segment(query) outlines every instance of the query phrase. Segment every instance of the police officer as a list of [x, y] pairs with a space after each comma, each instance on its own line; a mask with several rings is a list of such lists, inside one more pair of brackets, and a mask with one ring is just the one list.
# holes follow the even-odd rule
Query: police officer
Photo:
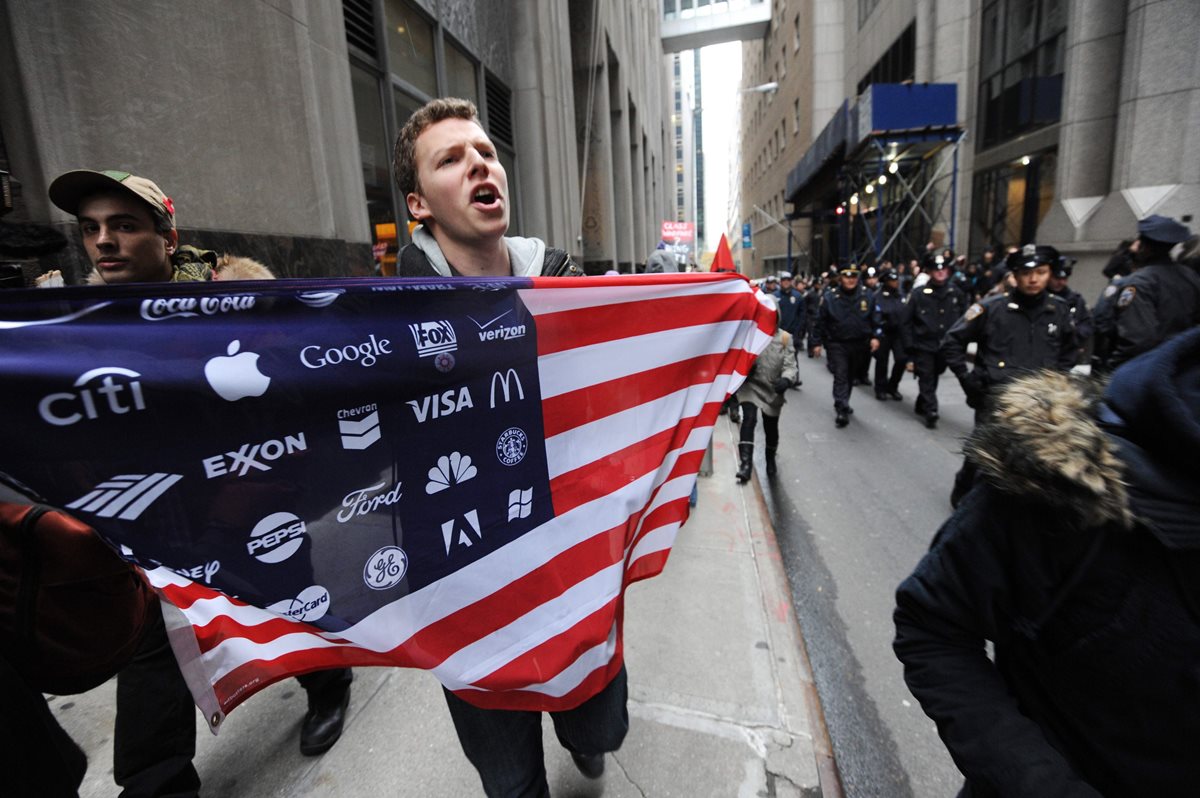
[[1173, 262], [1170, 256], [1171, 248], [1189, 238], [1190, 230], [1175, 219], [1154, 214], [1138, 222], [1138, 237], [1131, 249], [1133, 259], [1139, 267], [1123, 284], [1115, 304], [1116, 335], [1110, 366], [1115, 367], [1182, 331], [1200, 322], [1200, 279], [1194, 271]]
[[820, 357], [823, 345], [829, 352], [829, 368], [833, 373], [833, 393], [836, 427], [841, 428], [846, 426], [853, 411], [850, 406], [851, 382], [854, 375], [860, 372], [860, 364], [879, 348], [880, 340], [873, 335], [872, 316], [873, 306], [871, 298], [859, 283], [860, 270], [852, 264], [840, 269], [837, 286], [828, 289], [823, 297], [813, 335], [814, 355]]
[[1079, 347], [1077, 362], [1083, 362], [1082, 358], [1093, 333], [1092, 315], [1083, 296], [1078, 292], [1069, 287], [1068, 282], [1072, 274], [1074, 261], [1064, 257], [1059, 264], [1053, 266], [1047, 290], [1065, 300], [1070, 306], [1077, 340]]
[[[893, 399], [901, 401], [902, 397], [898, 389], [906, 367], [907, 357], [902, 337], [902, 326], [906, 309], [906, 302], [899, 289], [899, 276], [895, 269], [889, 267], [882, 272], [882, 285], [874, 292], [872, 321], [875, 327], [874, 334], [880, 341], [880, 346], [874, 353], [875, 366], [874, 377], [875, 396], [877, 400]], [[889, 355], [893, 360], [890, 376], [888, 370]]]
[[[780, 286], [774, 293], [779, 309], [779, 326], [790, 334], [795, 353], [797, 353], [802, 345], [807, 331], [807, 316], [805, 298], [803, 294], [794, 287], [792, 274], [786, 270], [779, 274]], [[792, 384], [799, 385], [800, 381], [796, 379]]]
[[[996, 294], [970, 306], [965, 313], [947, 332], [940, 348], [946, 364], [958, 379], [975, 414], [975, 425], [983, 423], [990, 412], [990, 396], [998, 392], [998, 387], [1021, 374], [1040, 369], [1068, 371], [1075, 365], [1078, 350], [1070, 304], [1047, 290], [1052, 268], [1061, 265], [1062, 257], [1054, 247], [1029, 244], [1008, 256], [1007, 265], [1014, 275], [1016, 287], [1003, 294]], [[955, 506], [971, 487], [976, 469], [966, 461], [956, 476], [950, 503]], [[967, 372], [967, 345], [973, 341], [977, 344], [973, 371]]]
[[[879, 287], [881, 270], [872, 265], [861, 265], [861, 280], [868, 295], [873, 299]], [[871, 363], [871, 358], [865, 358], [860, 365], [860, 370], [854, 377], [854, 385], [871, 385], [869, 370]]]
[[965, 312], [969, 303], [965, 294], [949, 281], [950, 263], [943, 255], [926, 255], [926, 269], [930, 280], [923, 286], [914, 290], [908, 300], [902, 329], [905, 350], [909, 353], [918, 382], [919, 395], [914, 406], [915, 413], [924, 417], [927, 428], [935, 429], [939, 417], [937, 391], [939, 376], [945, 371], [947, 363], [940, 347], [944, 335]]
[[812, 280], [804, 295], [806, 315], [807, 351], [809, 359], [814, 357], [814, 345], [813, 336], [823, 292], [822, 276], [819, 272]]

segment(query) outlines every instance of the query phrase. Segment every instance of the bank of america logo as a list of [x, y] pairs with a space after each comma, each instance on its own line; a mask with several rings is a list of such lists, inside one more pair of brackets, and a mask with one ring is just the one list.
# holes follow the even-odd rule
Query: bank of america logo
[[181, 479], [182, 475], [160, 473], [148, 474], [133, 474], [119, 475], [98, 485], [86, 495], [65, 506], [69, 509], [90, 513], [105, 518], [115, 517], [122, 520], [135, 520], [158, 498]]
[[373, 412], [360, 420], [339, 420], [339, 428], [343, 448], [349, 450], [364, 450], [379, 440], [381, 436], [378, 412]]

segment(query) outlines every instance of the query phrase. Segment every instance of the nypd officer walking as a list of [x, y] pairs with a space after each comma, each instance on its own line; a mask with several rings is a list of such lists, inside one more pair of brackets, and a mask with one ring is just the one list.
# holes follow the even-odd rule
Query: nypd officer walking
[[950, 263], [941, 255], [929, 254], [926, 258], [926, 269], [930, 278], [924, 286], [914, 289], [908, 300], [903, 329], [905, 347], [911, 356], [918, 382], [919, 395], [914, 407], [916, 413], [924, 417], [926, 426], [931, 429], [935, 428], [939, 417], [937, 391], [939, 376], [945, 371], [947, 364], [944, 353], [939, 348], [945, 334], [959, 319], [967, 309], [967, 297], [959, 288], [950, 283]]
[[[1037, 369], [1068, 371], [1076, 364], [1077, 342], [1070, 305], [1047, 290], [1052, 268], [1061, 265], [1063, 259], [1054, 247], [1029, 244], [1009, 256], [1007, 264], [1015, 276], [1016, 288], [971, 305], [963, 316], [949, 329], [940, 347], [946, 364], [958, 379], [975, 414], [976, 426], [986, 420], [991, 408], [991, 397], [999, 392], [998, 387], [1016, 377]], [[956, 476], [950, 503], [955, 506], [972, 486], [975, 468], [967, 461]], [[968, 372], [967, 345], [973, 341], [978, 347], [972, 371]]]
[[813, 332], [813, 354], [819, 357], [823, 346], [828, 350], [830, 368], [833, 373], [833, 394], [836, 426], [842, 428], [846, 426], [853, 411], [849, 405], [853, 377], [860, 372], [862, 363], [879, 347], [881, 341], [873, 335], [872, 314], [873, 306], [871, 297], [859, 283], [860, 272], [854, 265], [848, 265], [840, 270], [837, 285], [825, 292]]
[[[894, 268], [889, 267], [882, 272], [882, 284], [873, 294], [873, 314], [874, 334], [880, 341], [880, 346], [875, 352], [874, 388], [876, 400], [894, 399], [901, 400], [899, 385], [904, 374], [908, 358], [902, 339], [901, 327], [906, 309], [905, 299], [899, 289], [899, 276]], [[889, 355], [893, 360], [890, 372], [888, 367]]]
[[1139, 268], [1122, 283], [1115, 304], [1116, 334], [1110, 364], [1113, 368], [1200, 322], [1200, 279], [1193, 270], [1172, 262], [1170, 250], [1190, 237], [1190, 229], [1168, 216], [1152, 215], [1138, 222], [1138, 238], [1131, 247], [1132, 258]]

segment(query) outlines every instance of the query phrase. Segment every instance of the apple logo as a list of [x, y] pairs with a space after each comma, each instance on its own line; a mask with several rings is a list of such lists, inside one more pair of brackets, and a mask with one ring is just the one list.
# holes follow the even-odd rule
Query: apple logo
[[270, 383], [270, 378], [260, 372], [257, 365], [259, 354], [248, 352], [238, 353], [241, 341], [235, 340], [228, 345], [227, 356], [217, 356], [207, 362], [204, 369], [205, 376], [213, 390], [224, 399], [231, 402], [244, 398], [261, 396], [265, 393]]

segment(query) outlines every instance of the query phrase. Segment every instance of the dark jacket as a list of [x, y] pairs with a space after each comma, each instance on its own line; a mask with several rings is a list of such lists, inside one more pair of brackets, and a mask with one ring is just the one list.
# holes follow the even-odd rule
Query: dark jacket
[[817, 346], [832, 343], [865, 343], [872, 337], [873, 329], [871, 318], [873, 307], [872, 300], [865, 287], [859, 285], [852, 293], [846, 293], [839, 287], [827, 290], [824, 295], [817, 316], [817, 321], [814, 327], [812, 345]]
[[931, 282], [913, 291], [908, 298], [906, 314], [902, 328], [905, 348], [910, 351], [936, 352], [945, 334], [959, 319], [967, 309], [969, 301], [965, 293], [948, 281], [939, 286]]
[[1076, 363], [1077, 345], [1069, 306], [1064, 300], [1046, 291], [1036, 297], [1026, 297], [1014, 291], [1009, 294], [996, 295], [971, 305], [966, 312], [947, 332], [941, 346], [947, 365], [956, 376], [961, 378], [967, 371], [967, 344], [973, 341], [979, 346], [974, 361], [974, 372], [983, 385], [997, 385], [1027, 372], [1046, 368], [1067, 371]]
[[1192, 270], [1169, 261], [1147, 263], [1125, 279], [1115, 304], [1116, 338], [1111, 361], [1114, 367], [1200, 322], [1200, 278]]
[[[1082, 380], [1048, 372], [1013, 382], [1000, 398], [996, 420], [977, 429], [966, 449], [985, 477], [937, 534], [931, 549], [897, 593], [895, 652], [904, 665], [906, 683], [931, 719], [967, 781], [966, 796], [1192, 796], [1200, 780], [1200, 543], [1200, 474], [1193, 455], [1200, 447], [1200, 330], [1184, 334], [1114, 373], [1100, 408]], [[985, 640], [994, 645], [994, 664], [985, 652]]]
[[873, 333], [875, 337], [883, 339], [896, 340], [901, 338], [901, 327], [906, 311], [906, 300], [899, 290], [890, 290], [885, 286], [881, 286], [873, 294], [873, 303], [872, 322], [874, 329]]
[[807, 328], [806, 315], [807, 317], [805, 296], [793, 287], [785, 292], [781, 288], [774, 293], [779, 309], [779, 327], [787, 331], [794, 337], [804, 337]]

